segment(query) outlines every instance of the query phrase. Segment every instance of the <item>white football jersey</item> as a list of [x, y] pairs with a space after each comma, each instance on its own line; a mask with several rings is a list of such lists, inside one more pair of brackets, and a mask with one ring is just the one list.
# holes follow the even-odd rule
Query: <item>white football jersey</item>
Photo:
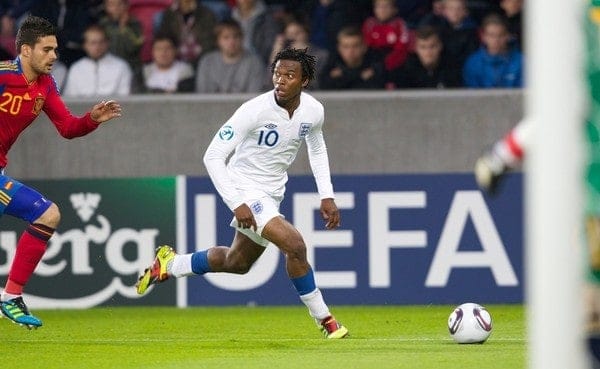
[[[307, 93], [302, 92], [299, 105], [290, 119], [288, 111], [276, 104], [274, 91], [271, 90], [248, 101], [241, 105], [228, 121], [224, 123], [212, 140], [204, 156], [204, 162], [208, 172], [216, 188], [226, 204], [232, 210], [238, 207], [246, 200], [268, 195], [280, 201], [283, 197], [287, 180], [287, 169], [294, 160], [303, 141], [306, 141], [310, 164], [321, 199], [334, 197], [331, 181], [327, 151], [322, 132], [322, 127], [324, 120], [324, 110], [322, 104]], [[229, 162], [225, 162], [233, 151]]]

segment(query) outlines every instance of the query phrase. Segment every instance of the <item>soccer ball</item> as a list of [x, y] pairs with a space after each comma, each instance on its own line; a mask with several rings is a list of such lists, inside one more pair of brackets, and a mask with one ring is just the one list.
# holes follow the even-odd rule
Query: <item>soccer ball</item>
[[448, 318], [448, 328], [451, 336], [457, 343], [484, 343], [490, 335], [492, 330], [492, 318], [488, 311], [481, 305], [474, 303], [464, 303], [455, 308]]

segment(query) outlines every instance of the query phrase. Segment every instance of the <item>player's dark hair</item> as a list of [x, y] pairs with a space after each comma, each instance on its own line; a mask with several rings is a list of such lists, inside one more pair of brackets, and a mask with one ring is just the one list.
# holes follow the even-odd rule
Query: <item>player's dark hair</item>
[[296, 49], [291, 47], [287, 47], [277, 53], [271, 65], [271, 73], [274, 73], [276, 63], [280, 60], [287, 60], [296, 61], [300, 63], [302, 70], [302, 76], [303, 80], [307, 79], [310, 83], [315, 78], [316, 70], [316, 57], [307, 53], [308, 48], [302, 49]]
[[38, 42], [40, 38], [48, 36], [57, 36], [57, 30], [55, 26], [47, 20], [43, 18], [35, 16], [28, 16], [20, 26], [16, 35], [15, 44], [17, 53], [20, 53], [20, 49], [22, 45], [28, 45], [32, 47]]

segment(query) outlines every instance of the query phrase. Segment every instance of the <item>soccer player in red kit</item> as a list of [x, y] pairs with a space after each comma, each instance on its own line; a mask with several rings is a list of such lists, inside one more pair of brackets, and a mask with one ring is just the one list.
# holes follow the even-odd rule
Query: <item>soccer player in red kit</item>
[[103, 101], [95, 106], [81, 118], [71, 114], [60, 97], [56, 83], [50, 74], [53, 64], [57, 59], [57, 43], [56, 30], [52, 24], [43, 18], [30, 16], [20, 26], [16, 38], [17, 57], [11, 61], [0, 62], [0, 215], [7, 214], [27, 221], [29, 224], [19, 240], [5, 287], [0, 296], [0, 312], [14, 322], [29, 328], [36, 328], [42, 325], [41, 320], [30, 313], [22, 297], [23, 289], [44, 254], [48, 242], [59, 222], [60, 216], [58, 207], [35, 190], [6, 175], [4, 169], [7, 164], [7, 153], [21, 132], [26, 128], [44, 111], [62, 136], [69, 139], [85, 135], [96, 129], [101, 123], [121, 115], [121, 107], [116, 101]]

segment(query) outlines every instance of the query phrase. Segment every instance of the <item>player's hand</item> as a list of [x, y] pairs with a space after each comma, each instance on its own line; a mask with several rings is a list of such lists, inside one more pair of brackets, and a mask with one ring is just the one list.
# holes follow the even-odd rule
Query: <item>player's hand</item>
[[336, 204], [334, 200], [330, 198], [321, 200], [320, 212], [322, 217], [326, 222], [326, 229], [335, 229], [339, 227], [340, 223], [340, 216], [339, 211]]
[[474, 170], [475, 178], [478, 185], [481, 189], [492, 195], [495, 194], [500, 182], [508, 170], [508, 168], [499, 156], [490, 151], [479, 158], [476, 162]]
[[94, 105], [90, 112], [91, 119], [98, 123], [102, 123], [111, 119], [121, 116], [122, 109], [119, 103], [113, 100], [107, 101], [102, 101], [98, 104]]
[[257, 224], [255, 219], [251, 210], [247, 204], [242, 204], [234, 210], [234, 215], [238, 223], [238, 227], [245, 228], [252, 228], [255, 232], [257, 229]]

